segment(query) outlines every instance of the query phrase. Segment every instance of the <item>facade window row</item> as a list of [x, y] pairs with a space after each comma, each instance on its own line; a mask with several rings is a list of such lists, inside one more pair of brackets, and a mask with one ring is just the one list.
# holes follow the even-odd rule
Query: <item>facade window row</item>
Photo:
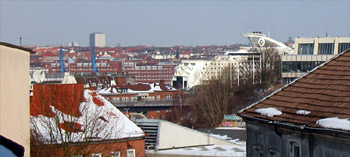
[[[286, 156], [289, 157], [301, 157], [302, 155], [301, 147], [301, 143], [298, 141], [293, 139], [289, 139], [287, 143], [287, 149]], [[264, 146], [258, 145], [254, 145], [252, 155], [258, 157], [264, 157], [264, 151]], [[281, 154], [278, 150], [266, 147], [265, 149], [267, 149], [268, 157], [280, 157], [281, 155]]]
[[159, 80], [157, 81], [164, 80], [162, 81], [166, 80], [169, 80], [169, 78], [136, 78], [137, 81], [143, 81], [150, 80], [148, 81], [153, 80]]
[[[171, 71], [128, 71], [128, 73], [171, 73]], [[131, 69], [127, 69], [125, 70], [129, 70]]]
[[293, 62], [282, 62], [282, 72], [307, 72], [313, 69], [323, 63], [322, 61], [295, 61]]
[[135, 66], [135, 69], [138, 70], [157, 70], [170, 69], [170, 67], [156, 66]]
[[[161, 95], [157, 95], [155, 96], [145, 96], [129, 97], [112, 97], [112, 102], [118, 103], [119, 102], [140, 102], [146, 100], [150, 101], [154, 101], [154, 100], [158, 101], [162, 100]], [[167, 94], [165, 98], [165, 99], [169, 100], [173, 99], [173, 98], [171, 94]]]
[[[319, 43], [318, 46], [318, 54], [324, 54], [329, 55], [334, 54], [335, 47], [335, 43]], [[314, 54], [314, 43], [303, 43], [298, 45], [298, 54], [306, 55], [310, 55]], [[338, 46], [338, 53], [340, 53], [350, 48], [350, 43], [339, 43]]]
[[[127, 152], [127, 157], [134, 157], [136, 156], [136, 152], [135, 149], [128, 149]], [[111, 152], [110, 156], [113, 157], [119, 157], [121, 156], [121, 152], [119, 151], [113, 151], [115, 152]], [[105, 156], [101, 154], [103, 153], [94, 153], [93, 152], [92, 157], [100, 157]], [[74, 155], [74, 157], [83, 157], [83, 155]]]
[[157, 77], [155, 78], [162, 77], [170, 77], [173, 75], [134, 75], [137, 77]]

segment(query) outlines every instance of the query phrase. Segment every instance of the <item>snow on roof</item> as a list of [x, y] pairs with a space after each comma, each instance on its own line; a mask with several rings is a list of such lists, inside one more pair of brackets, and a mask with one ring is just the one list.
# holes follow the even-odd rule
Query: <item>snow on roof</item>
[[246, 128], [244, 127], [216, 127], [218, 128], [214, 128], [216, 129], [229, 130], [246, 130]]
[[159, 150], [156, 152], [150, 151], [149, 154], [153, 153], [157, 154], [168, 155], [173, 154], [171, 155], [196, 156], [226, 156], [245, 157], [246, 155], [246, 149], [245, 145], [239, 146], [221, 146], [213, 145], [211, 146], [203, 146], [193, 147], [189, 147], [178, 149], [163, 150]]
[[283, 113], [277, 109], [273, 107], [268, 107], [270, 108], [264, 108], [256, 109], [255, 111], [261, 114], [262, 115], [269, 116], [267, 117], [272, 117], [276, 115], [280, 115]]
[[340, 119], [337, 117], [333, 117], [331, 118], [327, 118], [321, 119], [316, 122], [316, 124], [323, 126], [321, 127], [336, 129], [346, 130], [350, 130], [350, 120], [348, 119]]
[[303, 110], [299, 110], [295, 113], [303, 115], [307, 115], [311, 113], [311, 111]]
[[177, 90], [174, 88], [161, 83], [138, 83], [134, 85], [126, 85], [116, 86], [112, 89], [112, 93], [111, 91], [111, 87], [99, 90], [98, 92], [102, 94], [118, 93], [117, 88], [126, 88], [126, 92], [122, 92], [125, 94], [126, 93], [134, 94], [141, 93], [148, 93], [158, 91], [170, 91]]
[[[60, 143], [66, 141], [62, 139], [70, 138], [70, 142], [81, 142], [85, 139], [105, 140], [110, 139], [119, 139], [144, 136], [144, 132], [135, 124], [131, 121], [121, 112], [103, 97], [96, 92], [87, 89], [83, 91], [86, 102], [80, 102], [79, 109], [81, 116], [74, 116], [63, 112], [55, 107], [50, 105], [51, 110], [55, 115], [55, 117], [51, 117], [43, 116], [46, 114], [41, 114], [31, 115], [31, 128], [37, 130], [46, 142], [52, 141], [55, 143]], [[66, 137], [65, 132], [72, 134]], [[58, 122], [60, 125], [57, 127]], [[63, 134], [59, 133], [63, 131]]]

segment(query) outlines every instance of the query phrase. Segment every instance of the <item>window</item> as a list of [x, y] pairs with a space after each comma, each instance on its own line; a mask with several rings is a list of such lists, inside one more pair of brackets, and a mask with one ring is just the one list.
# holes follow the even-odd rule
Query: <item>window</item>
[[268, 150], [269, 154], [269, 157], [279, 157], [280, 155], [280, 154], [277, 150], [271, 149]]
[[135, 157], [135, 153], [136, 155], [135, 150], [136, 149], [128, 149], [127, 152], [127, 157]]
[[102, 154], [100, 153], [94, 153], [93, 152], [92, 157], [102, 157]]
[[296, 141], [293, 140], [293, 141], [288, 142], [288, 153], [289, 157], [300, 157], [301, 155], [301, 151], [300, 142]]
[[122, 102], [128, 102], [129, 101], [129, 97], [122, 97]]
[[318, 54], [334, 54], [334, 43], [320, 43], [319, 46]]
[[157, 100], [160, 100], [161, 99], [161, 95], [157, 95]]
[[338, 53], [340, 53], [344, 51], [345, 51], [345, 50], [350, 48], [350, 43], [339, 43], [339, 49]]
[[114, 151], [116, 152], [111, 152], [111, 157], [120, 157], [120, 151]]
[[166, 95], [166, 99], [172, 99], [172, 96], [170, 95]]
[[264, 155], [263, 148], [260, 146], [253, 146], [253, 156], [258, 157], [263, 157]]
[[146, 100], [154, 100], [154, 96], [150, 96], [146, 98], [148, 99]]
[[313, 54], [314, 52], [314, 45], [313, 43], [311, 44], [299, 44], [298, 53], [299, 54]]
[[83, 157], [83, 155], [75, 155], [72, 157]]

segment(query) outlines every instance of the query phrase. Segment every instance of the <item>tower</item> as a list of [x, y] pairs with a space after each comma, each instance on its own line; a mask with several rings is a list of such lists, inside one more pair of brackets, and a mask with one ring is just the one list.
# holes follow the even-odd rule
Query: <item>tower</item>
[[100, 32], [94, 32], [96, 33], [91, 33], [90, 36], [90, 47], [105, 47], [106, 45], [106, 35]]

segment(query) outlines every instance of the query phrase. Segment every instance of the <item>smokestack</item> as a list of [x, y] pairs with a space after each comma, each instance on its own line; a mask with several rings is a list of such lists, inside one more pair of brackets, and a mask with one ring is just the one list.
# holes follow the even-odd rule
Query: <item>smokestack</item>
[[22, 37], [20, 37], [20, 46], [22, 46]]
[[60, 46], [60, 63], [61, 73], [65, 73], [66, 72], [65, 67], [63, 56], [63, 48], [64, 47]]

